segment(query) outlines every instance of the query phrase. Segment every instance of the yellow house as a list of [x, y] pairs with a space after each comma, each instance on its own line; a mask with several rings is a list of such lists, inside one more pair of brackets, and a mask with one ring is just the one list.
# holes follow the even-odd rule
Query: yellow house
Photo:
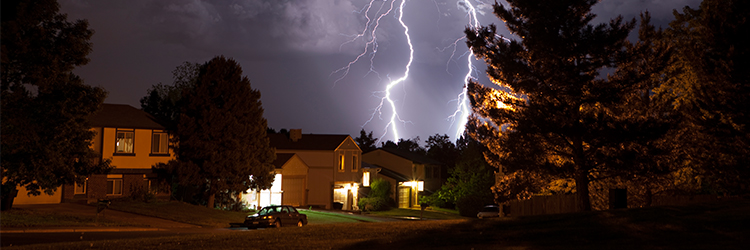
[[[338, 135], [302, 134], [301, 129], [292, 129], [289, 134], [269, 134], [270, 145], [276, 148], [277, 155], [294, 154], [307, 166], [307, 177], [303, 176], [301, 170], [288, 174], [282, 166], [282, 172], [287, 176], [282, 176], [282, 191], [285, 202], [289, 201], [291, 205], [296, 205], [298, 200], [300, 206], [312, 206], [330, 209], [357, 210], [358, 188], [362, 186], [361, 155], [361, 150], [349, 135]], [[305, 190], [304, 199], [298, 196], [301, 190]]]
[[[376, 175], [391, 182], [394, 193], [394, 200], [396, 200], [400, 208], [419, 207], [418, 194], [423, 191], [432, 192], [437, 191], [443, 184], [442, 172], [443, 164], [438, 161], [422, 155], [403, 150], [392, 148], [380, 148], [362, 155], [362, 161], [369, 164], [373, 170], [369, 171], [378, 174]], [[377, 178], [374, 175], [370, 178]]]
[[92, 126], [91, 130], [97, 132], [90, 146], [105, 159], [110, 159], [114, 168], [109, 174], [89, 176], [85, 182], [74, 185], [68, 185], [63, 188], [63, 202], [87, 201], [91, 202], [101, 199], [107, 199], [131, 196], [139, 192], [151, 192], [162, 198], [169, 196], [168, 189], [158, 189], [157, 176], [151, 168], [158, 163], [165, 163], [174, 158], [173, 153], [169, 146], [169, 135], [165, 127], [144, 111], [128, 105], [104, 104], [102, 110], [91, 117], [90, 122]]
[[51, 195], [28, 196], [25, 188], [18, 187], [19, 193], [14, 200], [14, 204], [48, 204], [66, 202], [95, 202], [99, 199], [104, 199], [124, 197], [143, 190], [155, 192], [157, 196], [168, 197], [168, 190], [163, 190], [160, 194], [157, 190], [156, 174], [152, 170], [153, 165], [173, 159], [173, 155], [169, 145], [169, 136], [164, 126], [155, 121], [153, 117], [141, 110], [128, 105], [103, 104], [101, 110], [90, 118], [91, 128], [96, 134], [91, 143], [91, 147], [105, 159], [110, 159], [114, 168], [109, 174], [88, 176], [85, 182], [72, 185], [64, 185]]

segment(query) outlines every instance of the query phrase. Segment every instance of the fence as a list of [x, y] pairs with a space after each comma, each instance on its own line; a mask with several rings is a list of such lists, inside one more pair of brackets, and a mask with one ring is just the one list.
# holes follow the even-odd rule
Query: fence
[[568, 195], [540, 196], [535, 196], [527, 200], [519, 200], [509, 201], [505, 204], [510, 208], [506, 211], [510, 213], [505, 216], [524, 216], [550, 214], [577, 212], [576, 203], [576, 198], [575, 194], [570, 194]]

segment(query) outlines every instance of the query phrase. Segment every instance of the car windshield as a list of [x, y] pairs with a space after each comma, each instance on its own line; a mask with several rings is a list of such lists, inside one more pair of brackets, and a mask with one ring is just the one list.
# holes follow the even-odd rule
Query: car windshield
[[277, 213], [281, 211], [281, 207], [266, 207], [262, 209], [258, 212], [258, 215], [262, 216], [272, 214]]
[[481, 210], [484, 212], [499, 212], [499, 208], [497, 207], [492, 206], [490, 207], [485, 207]]

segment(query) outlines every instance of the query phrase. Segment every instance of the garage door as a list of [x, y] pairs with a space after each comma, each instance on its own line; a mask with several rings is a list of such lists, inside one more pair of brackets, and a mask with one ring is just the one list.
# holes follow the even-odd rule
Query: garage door
[[410, 192], [411, 188], [409, 187], [399, 187], [398, 200], [399, 209], [400, 208], [409, 208], [410, 206], [409, 202], [410, 196]]
[[305, 205], [305, 181], [304, 177], [290, 177], [288, 178], [284, 177], [282, 182], [283, 198], [283, 204], [286, 205], [296, 206], [297, 207]]

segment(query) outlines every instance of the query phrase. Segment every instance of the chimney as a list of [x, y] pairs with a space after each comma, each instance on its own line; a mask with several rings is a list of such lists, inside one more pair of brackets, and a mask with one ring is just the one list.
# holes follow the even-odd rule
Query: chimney
[[289, 137], [293, 142], [297, 142], [302, 136], [301, 129], [290, 129], [290, 133]]

